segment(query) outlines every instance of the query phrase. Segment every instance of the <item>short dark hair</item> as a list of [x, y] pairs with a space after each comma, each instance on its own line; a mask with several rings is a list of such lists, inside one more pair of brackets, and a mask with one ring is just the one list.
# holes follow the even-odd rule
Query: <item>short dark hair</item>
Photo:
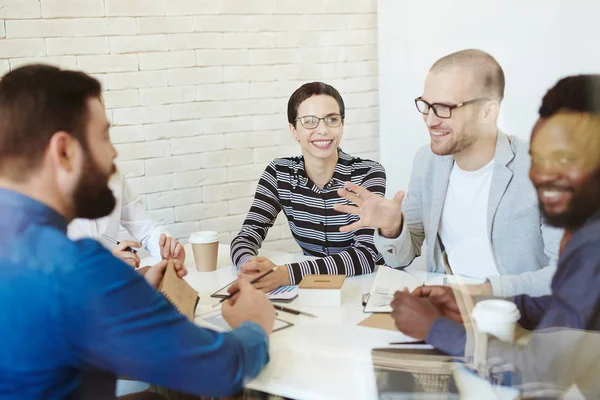
[[39, 167], [44, 153], [54, 133], [64, 131], [76, 138], [87, 149], [86, 130], [88, 119], [88, 99], [101, 96], [101, 84], [95, 79], [82, 72], [64, 70], [48, 65], [35, 64], [18, 68], [6, 74], [0, 82], [0, 173], [16, 181], [24, 181], [31, 171]]
[[316, 95], [328, 95], [335, 99], [338, 104], [342, 121], [345, 119], [345, 106], [342, 98], [339, 92], [332, 86], [322, 82], [312, 82], [304, 84], [294, 91], [289, 100], [287, 110], [288, 122], [295, 125], [299, 106], [307, 99]]
[[495, 58], [488, 53], [478, 49], [466, 49], [449, 54], [436, 61], [430, 69], [432, 73], [449, 67], [456, 66], [470, 68], [481, 83], [482, 95], [488, 96], [496, 99], [502, 101], [504, 97], [505, 85], [505, 77], [503, 69]]
[[555, 114], [560, 110], [564, 110], [588, 113], [600, 113], [600, 75], [596, 74], [585, 74], [580, 75], [570, 76], [560, 79], [544, 96], [539, 111], [540, 118], [548, 118]]

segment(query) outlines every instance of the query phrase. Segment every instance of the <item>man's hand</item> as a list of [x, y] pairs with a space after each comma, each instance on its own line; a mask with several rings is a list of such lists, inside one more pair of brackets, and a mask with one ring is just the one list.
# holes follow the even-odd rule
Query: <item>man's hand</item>
[[400, 236], [402, 225], [402, 204], [405, 194], [401, 191], [396, 194], [393, 199], [386, 199], [358, 185], [349, 182], [345, 182], [345, 188], [338, 189], [338, 195], [351, 201], [354, 205], [333, 204], [333, 209], [339, 212], [359, 216], [359, 220], [349, 225], [340, 228], [340, 232], [348, 232], [356, 230], [363, 227], [377, 228], [384, 237], [393, 238]]
[[414, 296], [427, 299], [434, 305], [440, 314], [457, 322], [464, 323], [453, 291], [456, 290], [446, 286], [420, 286], [411, 294]]
[[162, 259], [174, 259], [178, 261], [182, 264], [185, 262], [185, 252], [184, 248], [176, 238], [170, 237], [163, 233], [160, 237], [159, 241], [160, 251]]
[[[263, 257], [252, 257], [241, 266], [237, 277], [241, 280], [251, 281], [260, 275], [277, 266], [267, 258]], [[284, 266], [280, 266], [277, 270], [253, 284], [255, 288], [266, 292], [269, 292], [277, 287], [290, 284], [288, 268]], [[230, 288], [233, 292], [237, 288], [234, 283]]]
[[396, 327], [403, 333], [411, 337], [422, 340], [426, 339], [430, 329], [435, 319], [442, 315], [435, 306], [430, 302], [428, 298], [424, 298], [412, 295], [406, 290], [401, 292], [397, 291], [391, 304], [392, 308], [391, 315], [395, 322]]
[[252, 285], [244, 280], [239, 280], [237, 284], [239, 288], [239, 293], [223, 303], [222, 312], [223, 317], [232, 328], [236, 328], [246, 321], [251, 321], [256, 323], [263, 328], [268, 337], [272, 332], [274, 323], [275, 313], [274, 307], [268, 299], [266, 294], [252, 287]]
[[140, 243], [135, 241], [129, 240], [123, 240], [112, 250], [112, 254], [116, 257], [120, 259], [135, 269], [139, 268], [140, 260], [138, 255], [132, 252], [124, 249], [131, 248], [140, 248], [142, 247]]
[[[153, 288], [157, 289], [164, 275], [166, 268], [168, 264], [168, 260], [163, 260], [157, 264], [153, 266], [147, 267], [138, 270], [147, 281]], [[184, 267], [182, 263], [175, 261], [174, 264], [175, 270], [179, 278], [183, 278], [187, 273], [187, 271]]]

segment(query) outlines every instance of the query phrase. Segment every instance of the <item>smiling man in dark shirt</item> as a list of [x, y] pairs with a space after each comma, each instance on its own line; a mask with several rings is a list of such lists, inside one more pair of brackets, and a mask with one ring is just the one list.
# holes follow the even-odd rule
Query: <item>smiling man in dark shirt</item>
[[[600, 75], [581, 75], [562, 79], [545, 95], [540, 112], [540, 118], [533, 129], [530, 151], [532, 159], [530, 178], [536, 188], [542, 212], [548, 224], [566, 229], [557, 270], [552, 282], [552, 295], [538, 297], [516, 296], [514, 300], [521, 313], [520, 326], [533, 331], [527, 346], [521, 347], [493, 340], [488, 347], [488, 359], [496, 358], [513, 365], [522, 373], [524, 382], [545, 382], [563, 389], [576, 382], [591, 395], [600, 393], [597, 376], [600, 347], [600, 233]], [[397, 292], [392, 305], [396, 325], [405, 334], [422, 339], [448, 354], [463, 355], [467, 342], [465, 329], [456, 313], [458, 309], [452, 289], [441, 287], [418, 288], [413, 294]]]

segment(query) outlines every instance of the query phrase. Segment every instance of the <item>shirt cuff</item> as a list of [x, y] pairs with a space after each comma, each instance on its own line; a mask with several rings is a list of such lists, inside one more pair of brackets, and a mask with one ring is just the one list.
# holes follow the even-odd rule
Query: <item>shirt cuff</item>
[[264, 329], [254, 322], [250, 321], [245, 321], [237, 328], [228, 333], [237, 338], [243, 349], [244, 383], [252, 379], [258, 375], [263, 368], [269, 361], [269, 340]]
[[302, 273], [301, 274], [299, 267], [295, 270], [292, 266], [292, 264], [285, 264], [285, 267], [287, 267], [290, 283], [290, 285], [297, 285], [301, 282], [303, 278]]
[[466, 334], [464, 326], [445, 317], [438, 317], [433, 323], [426, 338], [426, 342], [442, 352], [449, 355], [459, 357], [464, 355], [466, 343]]

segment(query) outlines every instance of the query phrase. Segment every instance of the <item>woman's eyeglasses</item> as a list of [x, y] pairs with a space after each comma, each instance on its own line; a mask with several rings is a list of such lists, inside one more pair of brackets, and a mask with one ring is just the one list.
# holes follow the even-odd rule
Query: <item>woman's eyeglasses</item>
[[296, 121], [300, 121], [302, 125], [305, 129], [315, 129], [319, 124], [322, 119], [326, 126], [334, 128], [339, 126], [342, 124], [343, 120], [340, 114], [331, 114], [322, 118], [316, 117], [318, 116], [309, 115], [296, 118]]

